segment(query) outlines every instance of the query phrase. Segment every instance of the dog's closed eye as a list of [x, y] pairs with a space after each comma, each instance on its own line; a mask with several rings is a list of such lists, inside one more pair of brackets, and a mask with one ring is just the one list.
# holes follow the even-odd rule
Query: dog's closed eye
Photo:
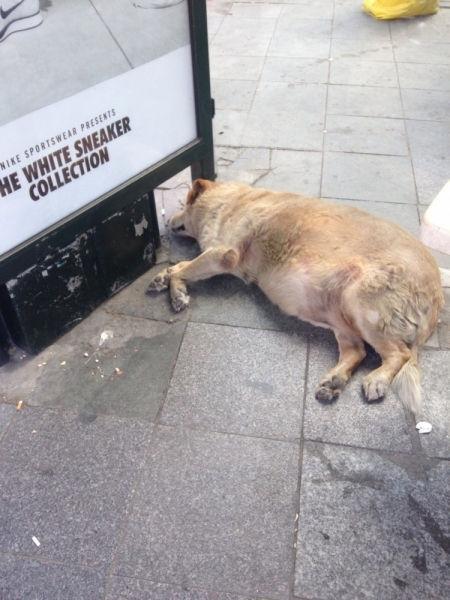
[[185, 229], [186, 229], [184, 225], [181, 225], [175, 228], [173, 228], [173, 231], [185, 231]]

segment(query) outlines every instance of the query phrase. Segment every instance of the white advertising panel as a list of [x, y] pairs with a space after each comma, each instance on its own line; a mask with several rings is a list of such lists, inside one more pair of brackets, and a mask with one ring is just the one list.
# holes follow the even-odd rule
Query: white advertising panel
[[[127, 0], [71, 0], [54, 0], [45, 11], [39, 8], [40, 22], [29, 29], [14, 31], [0, 42], [0, 67], [6, 76], [0, 92], [0, 256], [79, 210], [194, 140], [197, 131], [187, 2], [169, 3], [148, 2], [149, 8], [140, 8]], [[13, 1], [11, 15], [28, 2], [31, 12], [39, 5], [32, 0]], [[64, 80], [54, 81], [55, 70], [59, 79], [65, 73]], [[87, 34], [94, 37], [91, 44], [85, 39]]]

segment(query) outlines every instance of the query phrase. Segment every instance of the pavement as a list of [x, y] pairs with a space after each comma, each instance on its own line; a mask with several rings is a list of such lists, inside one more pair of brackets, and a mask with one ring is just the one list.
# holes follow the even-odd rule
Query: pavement
[[[192, 285], [190, 308], [179, 315], [172, 312], [167, 295], [146, 296], [145, 289], [158, 269], [198, 252], [196, 244], [163, 238], [157, 265], [37, 357], [18, 350], [0, 373], [1, 488], [0, 593], [1, 600], [253, 600], [257, 599], [348, 600], [441, 600], [450, 596], [450, 405], [447, 398], [450, 379], [450, 256], [438, 255], [447, 303], [437, 330], [421, 353], [423, 409], [414, 420], [391, 391], [381, 403], [367, 405], [360, 390], [364, 375], [379, 364], [378, 356], [370, 352], [337, 403], [323, 406], [314, 399], [314, 386], [337, 358], [337, 345], [330, 333], [283, 315], [255, 288], [224, 276]], [[420, 19], [379, 22], [362, 13], [360, 1], [238, 2], [208, 0], [212, 92], [216, 100], [215, 145], [218, 178], [311, 194], [353, 204], [394, 220], [416, 235], [423, 212], [450, 175], [450, 8]], [[191, 180], [185, 171], [155, 191], [162, 234], [165, 221], [184, 199]], [[432, 423], [431, 433], [418, 434], [416, 420]]]

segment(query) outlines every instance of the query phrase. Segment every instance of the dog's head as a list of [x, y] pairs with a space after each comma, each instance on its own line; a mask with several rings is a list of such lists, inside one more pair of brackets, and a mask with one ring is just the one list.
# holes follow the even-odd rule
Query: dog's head
[[199, 202], [199, 198], [216, 186], [220, 185], [213, 182], [201, 179], [196, 179], [188, 194], [187, 200], [184, 209], [170, 218], [169, 227], [171, 232], [179, 235], [197, 238], [199, 233], [198, 228], [198, 222], [203, 212]]

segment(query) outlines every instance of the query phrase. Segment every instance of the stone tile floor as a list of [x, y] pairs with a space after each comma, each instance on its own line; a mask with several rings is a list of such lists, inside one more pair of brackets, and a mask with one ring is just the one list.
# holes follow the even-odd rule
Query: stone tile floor
[[[191, 306], [183, 315], [171, 312], [167, 296], [145, 296], [146, 286], [161, 266], [196, 254], [196, 245], [164, 240], [155, 268], [96, 310], [90, 317], [35, 358], [18, 351], [0, 373], [0, 462], [1, 474], [0, 599], [5, 600], [112, 600], [377, 599], [440, 600], [450, 595], [450, 406], [446, 399], [450, 380], [450, 275], [442, 271], [447, 302], [438, 330], [422, 353], [424, 400], [419, 418], [434, 425], [431, 434], [420, 436], [393, 392], [381, 403], [368, 406], [361, 394], [361, 378], [380, 361], [374, 353], [368, 355], [337, 404], [321, 405], [313, 397], [314, 384], [337, 358], [337, 346], [330, 334], [283, 315], [255, 289], [225, 276], [192, 286]], [[217, 99], [215, 133], [218, 178], [322, 196], [361, 207], [394, 220], [416, 235], [425, 209], [450, 174], [450, 10], [444, 8], [434, 17], [387, 23], [370, 19], [355, 0], [322, 0], [251, 2], [208, 1], [213, 96]], [[163, 234], [166, 220], [184, 200], [190, 181], [188, 173], [182, 173], [155, 191]], [[441, 267], [449, 269], [450, 257], [436, 255]], [[100, 345], [102, 331], [114, 333]]]

